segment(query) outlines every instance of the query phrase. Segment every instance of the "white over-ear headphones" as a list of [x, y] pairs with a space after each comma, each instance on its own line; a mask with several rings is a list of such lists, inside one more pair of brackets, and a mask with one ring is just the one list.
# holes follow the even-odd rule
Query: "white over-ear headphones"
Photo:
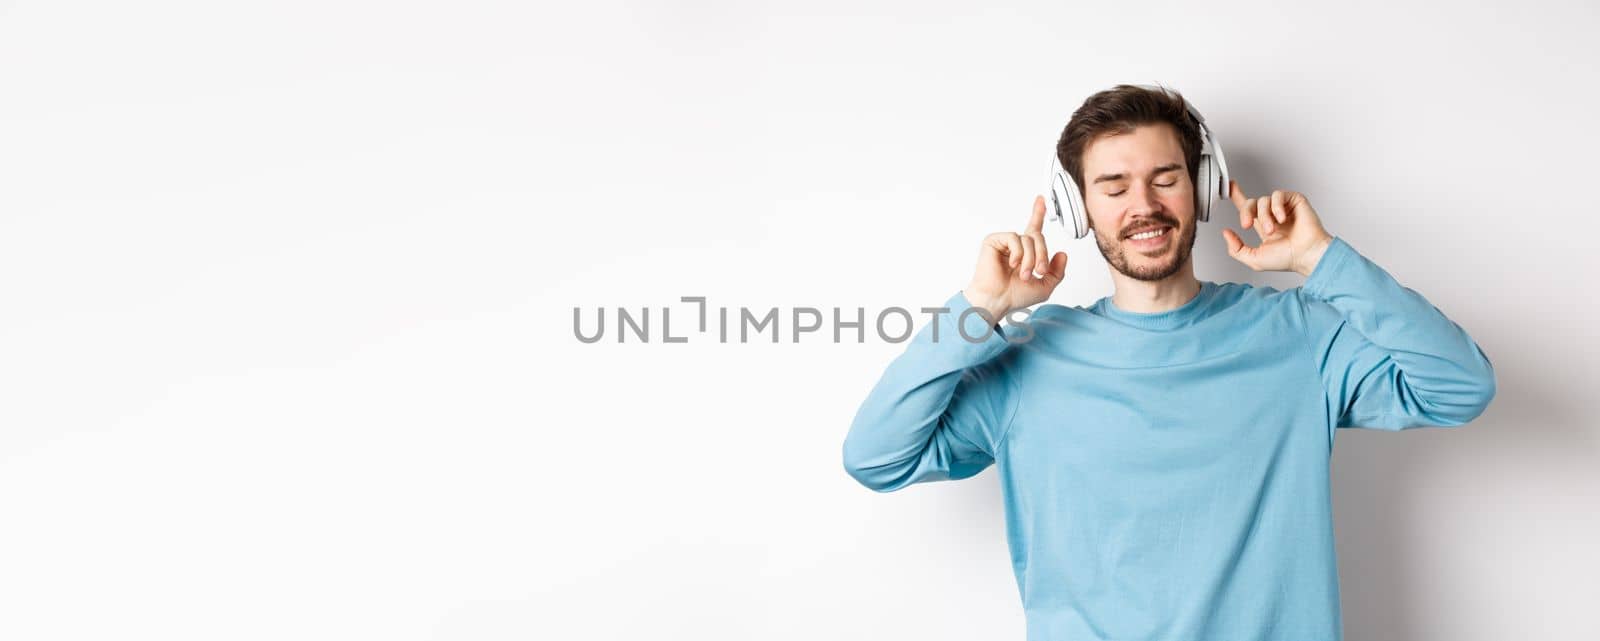
[[[1199, 192], [1196, 216], [1198, 221], [1208, 221], [1213, 204], [1218, 200], [1229, 198], [1230, 179], [1223, 152], [1200, 112], [1185, 99], [1190, 113], [1198, 125], [1201, 141], [1201, 154], [1196, 177], [1196, 188]], [[1046, 199], [1049, 219], [1058, 222], [1064, 227], [1070, 226], [1075, 238], [1082, 238], [1091, 233], [1083, 193], [1072, 178], [1063, 168], [1056, 153], [1052, 150], [1049, 195]], [[1142, 84], [1137, 86], [1154, 91], [1166, 93], [1164, 88]]]

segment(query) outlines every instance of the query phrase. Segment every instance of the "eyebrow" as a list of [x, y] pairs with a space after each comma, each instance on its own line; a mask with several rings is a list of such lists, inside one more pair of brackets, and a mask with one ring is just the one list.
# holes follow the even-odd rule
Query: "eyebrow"
[[[1120, 173], [1114, 174], [1103, 174], [1093, 180], [1091, 184], [1098, 184], [1102, 182], [1121, 180], [1126, 178], [1127, 175]], [[1178, 163], [1170, 163], [1158, 167], [1152, 172], [1152, 176], [1166, 172], [1181, 169], [1182, 165]]]

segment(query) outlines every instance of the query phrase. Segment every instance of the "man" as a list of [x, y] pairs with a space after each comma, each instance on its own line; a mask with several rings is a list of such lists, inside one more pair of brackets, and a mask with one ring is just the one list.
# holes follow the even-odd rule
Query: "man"
[[1336, 427], [1401, 428], [1463, 425], [1481, 414], [1494, 396], [1496, 382], [1489, 358], [1459, 326], [1326, 228], [1304, 194], [1281, 190], [1255, 199], [1229, 185], [1241, 226], [1260, 235], [1254, 247], [1227, 228], [1221, 231], [1230, 256], [1257, 271], [1295, 271], [1307, 277], [1302, 286], [1287, 290], [1196, 280], [1190, 255], [1197, 233], [1195, 180], [1201, 142], [1181, 95], [1124, 85], [1092, 95], [1070, 120], [1057, 147], [1062, 165], [1084, 191], [1090, 226], [1111, 271], [1116, 292], [1085, 308], [1042, 304], [1021, 327], [996, 328], [988, 321], [1045, 301], [1066, 275], [1067, 255], [1048, 253], [1042, 234], [1044, 199], [1036, 199], [1025, 231], [985, 237], [974, 277], [893, 361], [858, 411], [843, 446], [844, 467], [858, 482], [883, 493], [919, 482], [968, 478], [996, 463], [1005, 505], [1008, 541], [1030, 640], [1328, 641], [1342, 639], [1328, 469]]

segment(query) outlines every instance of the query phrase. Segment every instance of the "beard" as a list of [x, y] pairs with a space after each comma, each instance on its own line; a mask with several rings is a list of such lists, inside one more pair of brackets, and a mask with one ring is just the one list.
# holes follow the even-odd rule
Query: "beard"
[[1169, 217], [1155, 217], [1139, 221], [1136, 225], [1142, 226], [1148, 223], [1167, 225], [1173, 228], [1167, 234], [1178, 233], [1177, 238], [1170, 242], [1160, 255], [1151, 256], [1129, 248], [1121, 237], [1107, 237], [1098, 229], [1094, 230], [1096, 243], [1103, 256], [1112, 268], [1131, 278], [1142, 281], [1158, 281], [1173, 275], [1189, 260], [1196, 237], [1196, 220], [1187, 225], [1180, 225], [1177, 220]]

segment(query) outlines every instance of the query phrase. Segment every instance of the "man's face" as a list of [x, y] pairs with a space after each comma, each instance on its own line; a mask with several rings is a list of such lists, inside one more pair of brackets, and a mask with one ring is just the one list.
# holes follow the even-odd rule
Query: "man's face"
[[[1098, 248], [1111, 266], [1122, 274], [1143, 281], [1159, 281], [1177, 272], [1190, 258], [1196, 235], [1195, 192], [1175, 129], [1167, 123], [1137, 126], [1132, 133], [1102, 136], [1088, 145], [1083, 154], [1084, 197]], [[1154, 238], [1134, 239], [1133, 234], [1152, 229], [1162, 233]]]

